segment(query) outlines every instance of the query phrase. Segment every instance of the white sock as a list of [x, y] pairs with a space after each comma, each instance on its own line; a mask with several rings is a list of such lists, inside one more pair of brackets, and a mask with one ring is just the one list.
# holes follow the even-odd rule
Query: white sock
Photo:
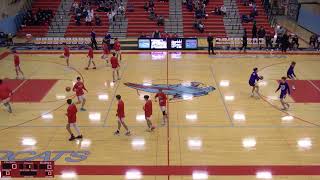
[[74, 122], [73, 124], [72, 124], [78, 135], [81, 135], [80, 131], [78, 127]]

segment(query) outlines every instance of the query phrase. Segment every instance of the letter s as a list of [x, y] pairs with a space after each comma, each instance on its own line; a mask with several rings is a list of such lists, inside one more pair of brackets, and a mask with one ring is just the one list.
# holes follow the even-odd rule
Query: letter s
[[88, 151], [73, 151], [70, 155], [70, 157], [66, 157], [65, 160], [67, 162], [78, 162], [86, 160], [88, 156], [91, 153]]

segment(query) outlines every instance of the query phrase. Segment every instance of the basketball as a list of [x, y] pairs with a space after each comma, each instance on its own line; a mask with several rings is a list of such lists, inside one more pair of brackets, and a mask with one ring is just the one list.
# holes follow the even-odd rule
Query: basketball
[[265, 78], [262, 76], [260, 76], [260, 80], [263, 80]]
[[71, 89], [70, 87], [66, 87], [65, 89], [68, 93]]

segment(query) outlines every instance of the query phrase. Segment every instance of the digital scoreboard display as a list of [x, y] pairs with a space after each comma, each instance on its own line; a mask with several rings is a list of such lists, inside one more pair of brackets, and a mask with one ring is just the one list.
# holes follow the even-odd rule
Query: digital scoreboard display
[[183, 49], [183, 39], [171, 39], [170, 41], [171, 49]]
[[53, 178], [54, 176], [54, 161], [1, 161], [1, 169], [0, 167], [1, 173], [1, 178]]
[[198, 39], [196, 38], [166, 38], [168, 39], [162, 38], [139, 38], [138, 41], [138, 49], [151, 50], [194, 50], [198, 49]]
[[166, 39], [151, 39], [151, 49], [167, 49], [167, 43]]
[[150, 47], [150, 39], [139, 39], [138, 42], [138, 48], [141, 49], [150, 49], [151, 45]]

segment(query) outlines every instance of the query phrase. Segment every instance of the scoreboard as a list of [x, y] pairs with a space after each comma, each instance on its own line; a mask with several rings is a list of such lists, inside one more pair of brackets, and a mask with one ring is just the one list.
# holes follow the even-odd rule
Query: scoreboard
[[198, 49], [198, 39], [196, 38], [139, 38], [138, 41], [138, 49], [151, 50], [194, 50]]
[[1, 178], [34, 178], [32, 177], [41, 178], [53, 178], [54, 176], [54, 161], [1, 161], [1, 169], [0, 167], [1, 173]]

